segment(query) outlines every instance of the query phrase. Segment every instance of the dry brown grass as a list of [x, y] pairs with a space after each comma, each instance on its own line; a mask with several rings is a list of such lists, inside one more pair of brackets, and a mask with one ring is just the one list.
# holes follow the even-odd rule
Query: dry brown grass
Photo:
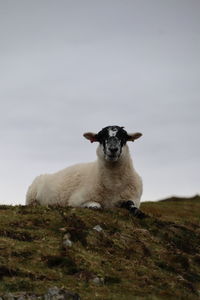
[[[139, 299], [199, 299], [200, 293], [200, 198], [197, 196], [191, 199], [180, 199], [174, 198], [164, 201], [143, 203], [142, 208], [150, 217], [143, 220], [134, 219], [126, 210], [118, 209], [111, 211], [92, 211], [87, 209], [54, 208], [14, 206], [0, 206], [0, 292], [33, 291], [40, 294], [49, 287], [58, 286], [78, 293], [82, 299], [114, 299], [118, 300]], [[62, 242], [63, 237], [66, 232], [70, 234], [73, 243], [71, 248], [64, 248]], [[92, 228], [96, 225], [100, 225], [103, 230], [99, 233]]]

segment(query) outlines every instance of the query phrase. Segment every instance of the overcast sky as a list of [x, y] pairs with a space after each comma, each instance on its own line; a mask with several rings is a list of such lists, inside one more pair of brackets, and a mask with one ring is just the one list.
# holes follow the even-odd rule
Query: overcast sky
[[108, 125], [124, 126], [128, 132], [140, 131], [144, 136], [133, 143], [129, 144], [135, 167], [142, 177], [144, 182], [143, 200], [156, 200], [173, 195], [190, 196], [200, 192], [200, 144], [199, 140], [200, 130], [200, 0], [194, 0], [109, 0], [79, 0], [61, 0], [57, 1], [47, 0], [0, 0], [0, 204], [24, 204], [26, 190], [36, 175], [56, 171], [74, 163], [96, 160], [96, 144], [91, 144], [81, 136], [86, 131], [98, 131]]

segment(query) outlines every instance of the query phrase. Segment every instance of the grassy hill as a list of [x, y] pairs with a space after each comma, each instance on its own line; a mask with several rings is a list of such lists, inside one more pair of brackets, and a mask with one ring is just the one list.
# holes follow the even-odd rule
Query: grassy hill
[[[148, 214], [149, 218], [141, 220], [132, 217], [127, 210], [119, 209], [100, 211], [92, 211], [88, 209], [31, 207], [21, 206], [0, 206], [0, 295], [10, 292], [29, 291], [40, 295], [49, 288], [54, 286], [78, 293], [83, 300], [100, 299], [126, 300], [133, 299], [190, 299], [194, 300], [200, 298], [200, 197], [196, 196], [190, 199], [173, 198], [157, 202], [147, 202], [142, 204], [141, 209]], [[64, 243], [67, 237], [72, 243]]]

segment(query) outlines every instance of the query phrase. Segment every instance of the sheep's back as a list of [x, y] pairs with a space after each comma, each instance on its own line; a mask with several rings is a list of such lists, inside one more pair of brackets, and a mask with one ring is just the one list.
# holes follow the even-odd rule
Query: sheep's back
[[35, 201], [42, 205], [48, 205], [59, 204], [64, 206], [68, 204], [68, 201], [71, 196], [83, 183], [87, 177], [91, 172], [92, 167], [94, 163], [86, 163], [82, 164], [79, 164], [68, 167], [64, 169], [53, 174], [44, 174], [36, 177], [32, 184], [29, 188], [27, 194], [26, 200], [26, 204], [30, 204]]

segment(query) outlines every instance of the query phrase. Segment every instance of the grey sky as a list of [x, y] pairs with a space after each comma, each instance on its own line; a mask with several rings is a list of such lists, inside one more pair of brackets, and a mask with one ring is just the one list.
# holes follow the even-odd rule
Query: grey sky
[[0, 178], [0, 203], [13, 204], [24, 203], [26, 189], [36, 175], [47, 172], [53, 172], [77, 162], [94, 160], [96, 145], [88, 143], [81, 135], [86, 131], [97, 131], [106, 125], [122, 125], [129, 131], [140, 131], [144, 134], [141, 139], [130, 145], [135, 167], [144, 179], [144, 191], [143, 200], [153, 200], [169, 196], [173, 194], [188, 196], [199, 192], [199, 186], [200, 146], [199, 140], [200, 120], [199, 116], [200, 102], [200, 2], [179, 0], [175, 1], [154, 0], [106, 1], [56, 1], [0, 0]]

